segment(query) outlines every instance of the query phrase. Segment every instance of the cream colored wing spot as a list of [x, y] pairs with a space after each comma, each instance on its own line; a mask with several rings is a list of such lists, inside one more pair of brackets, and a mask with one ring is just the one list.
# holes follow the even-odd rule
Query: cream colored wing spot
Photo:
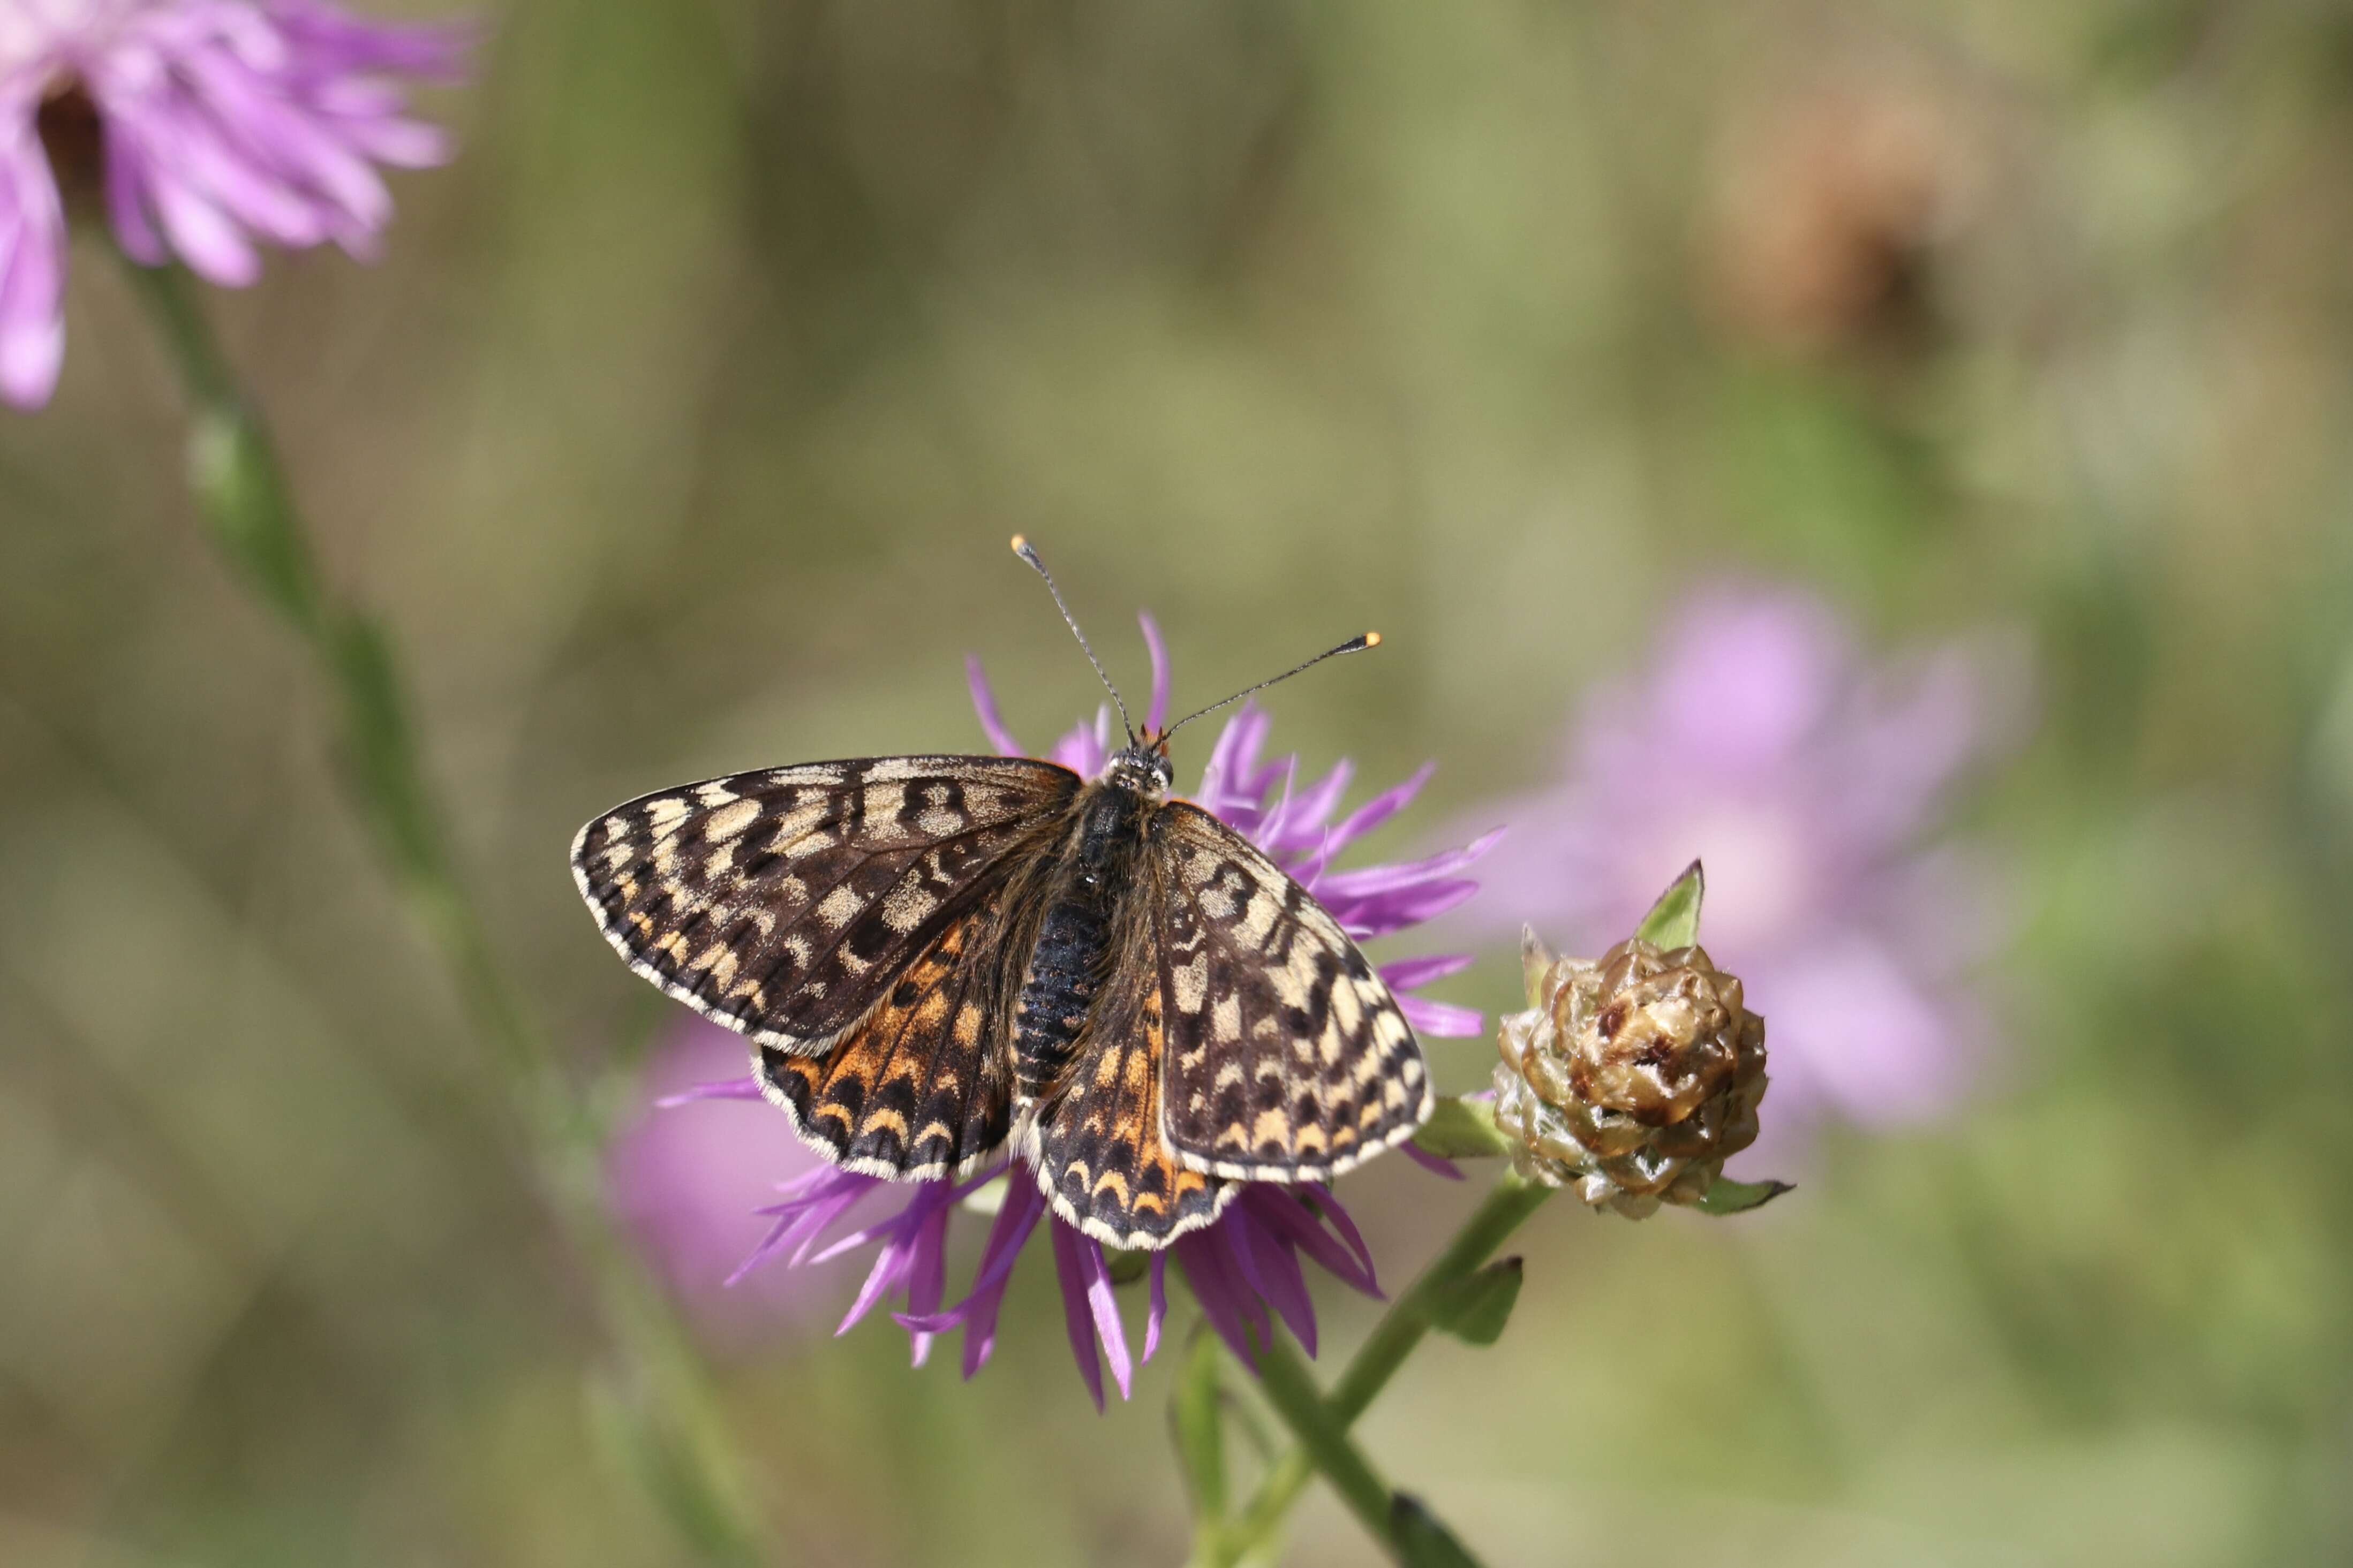
[[828, 808], [823, 802], [792, 807], [776, 818], [774, 835], [768, 847], [771, 853], [781, 853], [827, 819]]
[[838, 838], [831, 832], [812, 830], [799, 835], [787, 843], [779, 843], [775, 850], [789, 861], [803, 860], [838, 847]]
[[828, 930], [839, 931], [865, 906], [867, 900], [848, 886], [835, 888], [816, 908], [816, 916]]
[[739, 798], [723, 790], [724, 801], [704, 819], [702, 834], [707, 842], [716, 843], [736, 837], [751, 826], [761, 816], [761, 805], [755, 801]]
[[1176, 1007], [1185, 1014], [1196, 1014], [1200, 1011], [1206, 999], [1208, 985], [1208, 960], [1206, 954], [1197, 954], [1189, 963], [1171, 972]]
[[940, 908], [939, 900], [911, 881], [901, 881], [883, 900], [881, 917], [891, 929], [902, 933], [913, 931]]

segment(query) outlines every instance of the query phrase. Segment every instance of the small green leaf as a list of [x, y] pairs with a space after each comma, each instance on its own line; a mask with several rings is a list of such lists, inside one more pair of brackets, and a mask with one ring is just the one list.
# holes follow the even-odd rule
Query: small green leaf
[[1471, 1344], [1480, 1346], [1493, 1344], [1502, 1335], [1516, 1302], [1523, 1280], [1523, 1259], [1515, 1256], [1490, 1263], [1468, 1276], [1449, 1282], [1433, 1296], [1429, 1310], [1432, 1325]]
[[1440, 1097], [1430, 1121], [1419, 1129], [1412, 1142], [1424, 1152], [1449, 1159], [1496, 1157], [1508, 1153], [1512, 1145], [1495, 1126], [1491, 1104], [1452, 1097]]
[[198, 410], [192, 423], [187, 452], [189, 482], [225, 551], [282, 613], [305, 628], [314, 626], [322, 608], [318, 578], [299, 524], [288, 502], [284, 483], [266, 435], [245, 410], [228, 399]]
[[1222, 1520], [1227, 1506], [1227, 1476], [1224, 1448], [1219, 1341], [1211, 1333], [1196, 1331], [1187, 1345], [1170, 1403], [1171, 1432], [1197, 1518]]
[[1532, 925], [1524, 924], [1522, 951], [1524, 984], [1527, 1005], [1533, 1008], [1544, 1005], [1543, 980], [1558, 956], [1537, 933]]
[[1481, 1568], [1476, 1560], [1413, 1495], [1400, 1491], [1394, 1495], [1391, 1505], [1391, 1536], [1399, 1561], [1411, 1568]]
[[1152, 1254], [1145, 1251], [1105, 1247], [1103, 1250], [1109, 1279], [1114, 1286], [1130, 1284], [1144, 1278], [1149, 1268]]
[[1656, 901], [1636, 930], [1635, 937], [1669, 950], [1696, 945], [1705, 882], [1701, 862], [1695, 859]]
[[1697, 1206], [1704, 1213], [1719, 1215], [1737, 1214], [1755, 1209], [1793, 1188], [1793, 1184], [1775, 1180], [1755, 1183], [1746, 1183], [1719, 1177], [1710, 1187]]

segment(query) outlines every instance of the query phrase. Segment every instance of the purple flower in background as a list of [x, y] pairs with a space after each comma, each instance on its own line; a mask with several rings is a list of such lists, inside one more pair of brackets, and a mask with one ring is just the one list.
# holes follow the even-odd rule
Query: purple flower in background
[[100, 184], [115, 238], [132, 258], [153, 267], [175, 257], [208, 280], [229, 287], [251, 283], [259, 271], [255, 240], [297, 248], [332, 240], [355, 256], [368, 257], [393, 208], [375, 165], [419, 167], [445, 161], [449, 144], [438, 130], [408, 117], [401, 79], [448, 80], [459, 74], [470, 38], [465, 28], [364, 22], [321, 0], [0, 0], [0, 397], [26, 408], [47, 403], [62, 363], [67, 188]]
[[1565, 783], [1483, 811], [1512, 825], [1514, 854], [1492, 868], [1472, 929], [1515, 935], [1524, 921], [1565, 950], [1599, 952], [1629, 931], [1656, 894], [1695, 856], [1707, 867], [1704, 944], [1723, 966], [1745, 977], [1749, 1003], [1769, 1021], [1773, 1087], [1760, 1157], [1827, 1110], [1869, 1126], [1933, 1119], [1968, 1087], [1982, 1029], [1961, 981], [2000, 931], [1985, 867], [1963, 847], [1933, 844], [1951, 786], [2011, 741], [2021, 680], [1985, 647], [1954, 645], [1884, 668], [1866, 663], [1836, 614], [1802, 593], [1722, 588], [1695, 595], [1671, 622], [1651, 670], [1598, 691], [1568, 741]]
[[[967, 1377], [989, 1359], [1003, 1297], [1019, 1254], [1043, 1221], [1055, 1261], [1070, 1338], [1082, 1377], [1100, 1408], [1104, 1365], [1124, 1398], [1136, 1363], [1156, 1351], [1166, 1312], [1166, 1270], [1172, 1256], [1214, 1329], [1247, 1361], [1280, 1318], [1312, 1355], [1317, 1333], [1303, 1259], [1366, 1294], [1379, 1293], [1372, 1259], [1355, 1224], [1322, 1186], [1249, 1184], [1216, 1220], [1151, 1256], [1141, 1358], [1132, 1355], [1114, 1291], [1113, 1261], [1099, 1243], [1052, 1215], [1033, 1173], [1016, 1162], [999, 1162], [964, 1180], [900, 1184], [824, 1165], [781, 1184], [778, 1201], [761, 1211], [771, 1229], [731, 1279], [745, 1279], [774, 1259], [795, 1267], [873, 1247], [868, 1276], [837, 1331], [845, 1331], [885, 1300], [899, 1299], [917, 1365], [925, 1360], [936, 1333], [960, 1329]], [[1495, 842], [1496, 834], [1420, 861], [1339, 871], [1328, 868], [1340, 851], [1405, 807], [1428, 778], [1428, 768], [1342, 816], [1339, 807], [1353, 773], [1345, 760], [1314, 782], [1300, 784], [1296, 757], [1264, 758], [1269, 716], [1247, 705], [1227, 724], [1213, 750], [1197, 802], [1240, 831], [1303, 883], [1358, 942], [1396, 932], [1458, 905], [1478, 889], [1460, 873]], [[1412, 1023], [1425, 1036], [1474, 1036], [1483, 1027], [1478, 1012], [1406, 994], [1468, 964], [1464, 955], [1398, 961], [1380, 968]], [[995, 1194], [1000, 1176], [1007, 1179], [968, 1292], [953, 1308], [944, 1308], [946, 1235], [955, 1210]], [[1089, 777], [1104, 766], [1111, 752], [1108, 712], [1064, 735], [1049, 755]], [[975, 705], [988, 737], [1003, 754], [1020, 754], [976, 660], [968, 667]], [[1155, 626], [1142, 618], [1155, 673], [1147, 724], [1156, 730], [1166, 719], [1169, 667]], [[702, 1086], [699, 1098], [757, 1099], [755, 1081], [746, 1077]], [[869, 1198], [896, 1205], [863, 1225], [836, 1233]]]
[[[733, 1290], [722, 1289], [729, 1273], [757, 1245], [767, 1226], [743, 1205], [742, 1194], [781, 1178], [828, 1166], [794, 1134], [742, 1074], [746, 1048], [742, 1037], [702, 1018], [689, 1016], [647, 1066], [643, 1088], [645, 1110], [614, 1142], [607, 1153], [607, 1178], [612, 1204], [702, 1331], [721, 1344], [744, 1345], [784, 1318], [808, 1317], [814, 1310], [808, 1279], [776, 1272]], [[730, 1097], [739, 1084], [751, 1103], [718, 1108], [688, 1118], [666, 1113], [667, 1108], [691, 1100]]]

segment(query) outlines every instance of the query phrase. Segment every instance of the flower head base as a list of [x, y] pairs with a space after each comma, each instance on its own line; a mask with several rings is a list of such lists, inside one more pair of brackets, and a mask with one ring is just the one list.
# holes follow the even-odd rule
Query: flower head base
[[0, 398], [37, 407], [51, 395], [62, 359], [67, 195], [101, 201], [122, 250], [145, 266], [177, 258], [214, 283], [241, 287], [259, 276], [256, 240], [295, 248], [332, 241], [355, 256], [369, 257], [393, 207], [376, 166], [421, 167], [445, 161], [449, 146], [442, 132], [408, 116], [399, 79], [448, 80], [458, 76], [470, 40], [465, 28], [363, 22], [322, 0], [11, 0], [0, 8]]
[[1725, 1160], [1755, 1142], [1758, 1107], [1767, 1087], [1764, 1020], [1745, 1009], [1741, 982], [1717, 970], [1696, 944], [1666, 950], [1639, 937], [1620, 943], [1597, 962], [1552, 957], [1530, 931], [1525, 937], [1531, 1009], [1502, 1020], [1494, 1115], [1522, 1173], [1556, 1186], [1575, 1182], [1585, 1202], [1634, 1218], [1645, 1217], [1664, 1202], [1697, 1207], [1720, 1177]]

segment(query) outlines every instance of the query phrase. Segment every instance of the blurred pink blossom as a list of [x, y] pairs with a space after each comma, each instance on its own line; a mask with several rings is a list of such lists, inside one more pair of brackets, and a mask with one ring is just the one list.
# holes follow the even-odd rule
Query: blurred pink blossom
[[1708, 878], [1701, 939], [1718, 963], [1745, 980], [1750, 1005], [1767, 1018], [1772, 1084], [1761, 1142], [1740, 1163], [1766, 1166], [1826, 1113], [1875, 1128], [1945, 1115], [1967, 1092], [1980, 1065], [1988, 1032], [1969, 973], [2001, 940], [2006, 922], [1988, 858], [1944, 833], [1955, 787], [2015, 743], [2024, 706], [2023, 661], [1998, 637], [1952, 643], [1881, 664], [1867, 659], [1837, 614], [1820, 599], [1794, 590], [1719, 587], [1697, 594], [1672, 617], [1648, 669], [1598, 689], [1567, 740], [1561, 783], [1477, 809], [1470, 820], [1509, 823], [1508, 850], [1491, 859], [1463, 927], [1493, 936], [1514, 935], [1525, 921], [1560, 951], [1598, 953], [1622, 937], [1689, 861], [1703, 858]]
[[826, 1310], [822, 1280], [776, 1269], [730, 1289], [730, 1277], [766, 1234], [770, 1222], [749, 1210], [744, 1197], [815, 1170], [825, 1163], [753, 1089], [746, 1102], [706, 1107], [689, 1116], [666, 1113], [681, 1098], [726, 1098], [698, 1091], [717, 1080], [743, 1080], [746, 1047], [742, 1036], [689, 1015], [644, 1068], [639, 1115], [609, 1147], [607, 1175], [613, 1205], [701, 1330], [721, 1344], [742, 1344], [782, 1320], [815, 1319]]

